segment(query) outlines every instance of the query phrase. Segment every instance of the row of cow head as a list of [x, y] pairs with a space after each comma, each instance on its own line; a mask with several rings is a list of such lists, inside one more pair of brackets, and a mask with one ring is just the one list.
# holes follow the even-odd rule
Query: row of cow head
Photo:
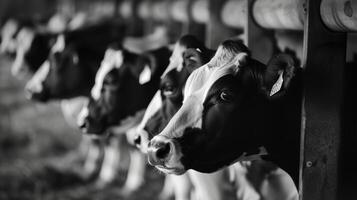
[[[56, 35], [42, 35], [39, 41], [55, 39], [55, 44], [48, 48], [41, 48], [43, 55], [36, 53], [29, 58], [42, 57], [34, 64], [38, 69], [27, 85], [26, 90], [30, 98], [41, 101], [70, 98], [78, 96], [88, 96], [90, 100], [87, 107], [83, 109], [78, 121], [79, 127], [88, 134], [105, 135], [112, 126], [121, 126], [126, 119], [147, 108], [141, 122], [122, 130], [127, 133], [144, 153], [148, 153], [149, 163], [166, 173], [181, 174], [191, 169], [203, 172], [212, 172], [238, 161], [250, 160], [263, 156], [279, 164], [297, 180], [299, 147], [299, 134], [289, 129], [299, 130], [301, 84], [300, 79], [301, 70], [289, 55], [280, 54], [272, 58], [268, 64], [264, 64], [251, 57], [249, 50], [241, 41], [225, 40], [216, 51], [208, 49], [194, 36], [188, 35], [181, 37], [174, 46], [173, 51], [168, 47], [163, 47], [141, 53], [132, 53], [121, 46], [123, 34], [110, 27], [104, 26]], [[32, 46], [23, 41], [24, 47], [17, 53], [24, 56]], [[36, 38], [37, 33], [28, 38]], [[31, 45], [37, 40], [31, 39]], [[115, 41], [115, 45], [106, 47]]]
[[[83, 113], [80, 125], [87, 133], [103, 134], [110, 126], [120, 126], [122, 120], [140, 110], [148, 106], [141, 122], [131, 129], [127, 130], [136, 145], [149, 155], [149, 162], [165, 173], [182, 174], [190, 168], [201, 172], [212, 172], [238, 161], [250, 160], [262, 157], [272, 160], [284, 167], [297, 181], [299, 144], [299, 134], [295, 131], [286, 131], [290, 129], [299, 130], [301, 82], [301, 70], [290, 55], [282, 54], [277, 55], [266, 65], [251, 57], [248, 48], [239, 41], [229, 40], [223, 42], [216, 52], [208, 49], [192, 36], [184, 36], [175, 45], [169, 64], [160, 79], [154, 78], [148, 82], [155, 81], [154, 87], [159, 91], [144, 89], [146, 84], [140, 84], [140, 75], [146, 71], [141, 57], [146, 57], [157, 50], [147, 52], [140, 56], [134, 56], [122, 49], [115, 50], [120, 64], [101, 70], [107, 75], [97, 74], [98, 83], [94, 88], [91, 101]], [[131, 57], [136, 57], [137, 64], [128, 69]], [[143, 98], [154, 97], [149, 104]], [[139, 101], [143, 103], [138, 106], [131, 106]], [[159, 59], [166, 60], [161, 55]], [[140, 72], [135, 74], [136, 68]], [[153, 66], [149, 64], [151, 70]]]

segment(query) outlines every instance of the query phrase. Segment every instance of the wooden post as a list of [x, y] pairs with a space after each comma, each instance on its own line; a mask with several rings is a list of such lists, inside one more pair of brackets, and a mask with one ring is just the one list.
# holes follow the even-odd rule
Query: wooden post
[[246, 11], [247, 17], [247, 21], [245, 24], [243, 37], [246, 45], [248, 46], [252, 53], [252, 57], [262, 62], [263, 63], [267, 63], [269, 60], [277, 50], [276, 47], [276, 42], [274, 36], [274, 31], [272, 30], [264, 29], [257, 24], [253, 16], [253, 5], [255, 2], [255, 0], [246, 0], [246, 4], [245, 4], [247, 12]]
[[226, 26], [222, 23], [221, 17], [221, 13], [222, 7], [226, 1], [226, 0], [219, 1], [215, 0], [208, 0], [208, 7], [210, 16], [206, 31], [206, 43], [209, 48], [211, 48], [216, 49], [221, 42], [230, 37], [238, 35], [242, 33], [242, 30], [238, 31], [237, 29], [233, 29]]
[[343, 94], [344, 69], [346, 50], [346, 33], [330, 31], [323, 23], [320, 16], [320, 6], [321, 0], [306, 0], [306, 17], [304, 27], [304, 47], [303, 64], [305, 68], [304, 81], [303, 115], [302, 118], [302, 138], [300, 166], [300, 199], [307, 200], [331, 200], [337, 198], [339, 152], [341, 136], [341, 118]]
[[194, 21], [193, 16], [193, 8], [194, 0], [188, 0], [187, 10], [188, 16], [188, 21], [186, 25], [186, 33], [193, 35], [202, 40], [202, 42], [205, 41], [205, 29], [206, 27], [204, 23], [198, 23]]

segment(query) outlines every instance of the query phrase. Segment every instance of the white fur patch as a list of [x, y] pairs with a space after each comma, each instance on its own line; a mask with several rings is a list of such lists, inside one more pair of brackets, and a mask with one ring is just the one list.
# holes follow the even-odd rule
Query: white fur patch
[[[184, 92], [184, 102], [188, 98], [195, 93], [197, 93], [196, 96], [200, 98], [200, 103], [203, 103], [209, 90], [216, 81], [220, 78], [226, 75], [231, 74], [235, 74], [238, 72], [241, 60], [245, 59], [246, 53], [239, 53], [234, 57], [228, 60], [228, 62], [222, 62], [218, 63], [213, 58], [209, 63], [194, 71], [188, 78]], [[216, 65], [212, 65], [212, 63], [215, 64]]]
[[68, 124], [69, 124], [73, 127], [76, 128], [78, 127], [76, 122], [78, 118], [79, 114], [82, 110], [88, 103], [88, 98], [84, 97], [76, 97], [76, 98], [61, 100], [61, 107], [62, 113], [64, 117]]
[[65, 46], [65, 38], [63, 34], [62, 34], [58, 36], [56, 41], [51, 50], [51, 52], [55, 53], [56, 52], [62, 52], [64, 50]]
[[187, 49], [183, 47], [177, 42], [174, 47], [174, 49], [172, 54], [170, 58], [170, 62], [168, 66], [162, 75], [161, 78], [162, 78], [167, 75], [166, 74], [174, 69], [178, 70], [176, 71], [181, 71], [183, 67], [183, 62], [182, 53]]
[[34, 32], [26, 28], [23, 28], [18, 34], [17, 38], [16, 39], [17, 43], [16, 56], [14, 63], [13, 63], [11, 71], [14, 76], [18, 75], [19, 72], [22, 71], [24, 63], [24, 60], [26, 52], [30, 49], [32, 42], [34, 38]]
[[15, 33], [17, 29], [18, 25], [15, 20], [8, 20], [2, 28], [1, 31], [2, 40], [0, 46], [0, 51], [3, 52], [4, 52], [11, 49], [12, 51], [13, 46], [16, 45], [14, 39], [12, 38]]
[[35, 35], [33, 31], [27, 28], [24, 28], [19, 31], [19, 32], [16, 39], [18, 44], [19, 45], [17, 46], [22, 48], [27, 52], [31, 46], [33, 40]]
[[105, 151], [104, 158], [99, 176], [99, 180], [101, 184], [105, 184], [109, 183], [114, 180], [118, 171], [119, 162], [121, 157], [121, 152], [118, 148], [118, 144], [119, 145], [117, 140], [114, 140], [110, 142], [113, 144], [110, 144], [105, 147]]
[[50, 70], [50, 63], [47, 59], [36, 72], [30, 80], [26, 85], [26, 89], [29, 91], [38, 93], [42, 92], [43, 88], [43, 82], [46, 78]]
[[149, 66], [147, 65], [145, 65], [143, 70], [142, 71], [139, 76], [139, 83], [142, 85], [150, 81], [151, 79], [151, 70]]
[[85, 120], [88, 116], [89, 115], [89, 111], [87, 105], [85, 105], [79, 113], [77, 119], [77, 124], [78, 126], [82, 126], [84, 124]]
[[283, 83], [283, 73], [281, 70], [279, 77], [275, 83], [272, 87], [270, 94], [270, 96], [272, 96], [281, 90]]
[[95, 82], [95, 84], [92, 89], [91, 92], [92, 97], [96, 100], [99, 99], [105, 76], [113, 69], [116, 68], [120, 68], [123, 63], [124, 60], [123, 55], [121, 50], [106, 49], [105, 55], [100, 67], [96, 75]]

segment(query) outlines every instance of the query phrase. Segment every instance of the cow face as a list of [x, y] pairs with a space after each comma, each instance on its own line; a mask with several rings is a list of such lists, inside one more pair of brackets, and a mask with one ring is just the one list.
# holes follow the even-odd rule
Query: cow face
[[[168, 63], [168, 58], [169, 52], [167, 48], [162, 48], [154, 50], [147, 54], [140, 55], [131, 53], [123, 50], [117, 50], [113, 55], [114, 61], [103, 61], [100, 69], [97, 74], [96, 83], [92, 91], [92, 99], [87, 107], [79, 119], [78, 125], [85, 133], [103, 134], [107, 128], [114, 125], [118, 125], [121, 120], [136, 113], [138, 111], [146, 107], [150, 99], [154, 95], [155, 90], [158, 86], [160, 76], [164, 68]], [[160, 57], [160, 61], [156, 60]]]
[[152, 104], [160, 104], [157, 109], [149, 109], [149, 107], [147, 111], [147, 115], [153, 116], [144, 122], [146, 123], [144, 128], [138, 128], [137, 132], [138, 136], [134, 140], [135, 144], [144, 152], [146, 153], [149, 140], [154, 136], [158, 134], [166, 126], [168, 122], [177, 111], [181, 107], [183, 98], [183, 89], [185, 85], [186, 81], [188, 77], [193, 71], [209, 61], [212, 54], [210, 50], [206, 49], [201, 50], [197, 48], [188, 48], [181, 54], [182, 58], [182, 69], [180, 72], [176, 70], [172, 70], [162, 77], [160, 87], [160, 97], [152, 99]]
[[184, 101], [182, 106], [161, 133], [153, 138], [150, 142], [148, 150], [150, 164], [154, 165], [160, 170], [166, 173], [182, 174], [190, 168], [201, 172], [213, 172], [238, 160], [249, 160], [255, 157], [250, 154], [265, 154], [267, 150], [261, 146], [267, 147], [281, 136], [279, 126], [284, 127], [284, 123], [276, 125], [276, 121], [285, 120], [280, 106], [284, 105], [284, 97], [289, 88], [295, 69], [293, 61], [289, 56], [281, 55], [274, 58], [267, 66], [251, 58], [247, 48], [239, 42], [229, 40], [222, 43], [217, 52], [209, 63], [193, 72], [188, 79], [184, 93]]
[[87, 53], [73, 46], [68, 46], [61, 52], [55, 51], [50, 54], [47, 60], [39, 69], [25, 87], [25, 91], [28, 98], [39, 101], [46, 101], [50, 99], [62, 99], [88, 95], [91, 88], [94, 82], [95, 65], [100, 61], [100, 55], [92, 55], [91, 53]]
[[19, 25], [16, 20], [10, 19], [4, 24], [4, 25], [1, 30], [1, 36], [0, 53], [12, 54], [15, 53], [16, 49], [16, 41], [15, 36], [18, 29]]
[[16, 55], [15, 59], [11, 68], [12, 75], [17, 76], [23, 75], [26, 71], [27, 72], [33, 73], [37, 71], [41, 65], [47, 58], [49, 54], [51, 45], [51, 41], [55, 40], [55, 35], [42, 33], [37, 33], [32, 29], [27, 27], [23, 27], [18, 33], [16, 39]]

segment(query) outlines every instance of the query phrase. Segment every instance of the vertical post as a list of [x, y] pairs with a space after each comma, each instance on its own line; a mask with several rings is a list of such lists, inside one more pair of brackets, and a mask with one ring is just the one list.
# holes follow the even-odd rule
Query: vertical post
[[210, 15], [206, 30], [206, 43], [209, 48], [211, 48], [216, 49], [221, 42], [226, 39], [233, 36], [238, 35], [237, 30], [236, 30], [229, 28], [222, 23], [221, 16], [221, 11], [223, 6], [226, 1], [226, 0], [219, 1], [215, 0], [208, 0], [208, 7]]
[[193, 18], [192, 13], [192, 9], [194, 1], [195, 0], [188, 0], [187, 11], [188, 9], [188, 21], [186, 27], [186, 31], [187, 33], [195, 36], [202, 39], [204, 42], [205, 34], [205, 24], [196, 23]]
[[245, 5], [247, 6], [246, 10], [247, 10], [246, 14], [248, 15], [247, 17], [247, 21], [245, 24], [243, 38], [246, 45], [248, 46], [252, 53], [252, 57], [253, 57], [263, 63], [267, 63], [272, 56], [276, 51], [276, 42], [274, 38], [274, 32], [275, 31], [271, 30], [264, 29], [258, 25], [254, 19], [253, 14], [253, 5], [255, 1], [256, 0], [246, 0], [247, 2]]
[[306, 200], [329, 200], [336, 199], [337, 195], [339, 150], [341, 137], [341, 117], [343, 98], [343, 93], [344, 69], [346, 50], [346, 33], [336, 32], [328, 30], [321, 20], [320, 11], [320, 6], [321, 0], [306, 0], [305, 8], [306, 12], [306, 17], [304, 27], [304, 52], [302, 64], [305, 66], [304, 83], [304, 90], [302, 124], [302, 135], [300, 167], [300, 198]]

